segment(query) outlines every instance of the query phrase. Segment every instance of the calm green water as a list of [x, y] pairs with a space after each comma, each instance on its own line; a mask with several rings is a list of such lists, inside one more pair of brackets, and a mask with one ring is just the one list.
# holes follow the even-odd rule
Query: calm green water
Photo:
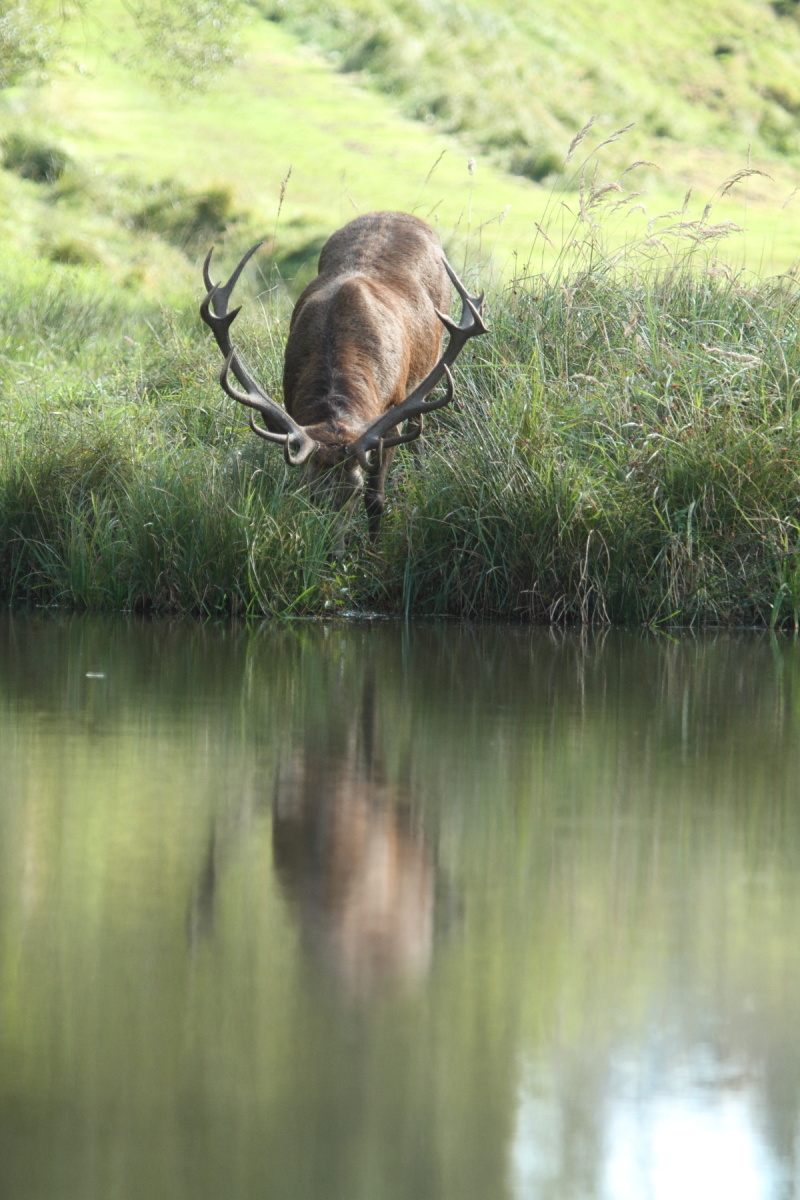
[[796, 1193], [800, 1071], [800, 646], [750, 635], [673, 640], [624, 634], [585, 639], [526, 630], [315, 624], [260, 630], [0, 616], [0, 1196], [5, 1200], [551, 1200], [782, 1200]]

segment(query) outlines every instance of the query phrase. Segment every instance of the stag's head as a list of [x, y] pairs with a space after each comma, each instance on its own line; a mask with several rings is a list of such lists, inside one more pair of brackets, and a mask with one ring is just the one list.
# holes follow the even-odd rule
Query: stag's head
[[352, 510], [364, 490], [365, 480], [364, 470], [352, 446], [359, 433], [334, 420], [315, 426], [306, 426], [307, 431], [314, 441], [315, 445], [303, 468], [312, 495], [315, 501], [327, 504], [337, 510]]
[[[462, 299], [461, 317], [458, 323], [436, 309], [436, 315], [450, 335], [447, 347], [425, 378], [398, 404], [392, 404], [368, 420], [359, 419], [348, 396], [327, 395], [320, 399], [325, 418], [314, 424], [299, 424], [288, 411], [269, 397], [250, 374], [230, 338], [230, 328], [240, 309], [228, 310], [231, 295], [246, 263], [262, 243], [258, 243], [246, 253], [225, 285], [213, 284], [209, 272], [213, 248], [207, 255], [202, 272], [207, 291], [199, 313], [211, 329], [225, 360], [220, 375], [220, 385], [229, 396], [250, 409], [249, 426], [258, 436], [282, 446], [286, 463], [304, 468], [315, 496], [328, 498], [336, 508], [347, 508], [365, 488], [371, 531], [375, 534], [383, 505], [382, 490], [387, 463], [384, 451], [420, 436], [424, 414], [450, 403], [455, 390], [450, 367], [468, 339], [486, 331], [479, 312], [484, 297], [470, 297], [442, 254], [443, 267]], [[432, 399], [431, 394], [441, 381], [446, 382], [444, 393]]]

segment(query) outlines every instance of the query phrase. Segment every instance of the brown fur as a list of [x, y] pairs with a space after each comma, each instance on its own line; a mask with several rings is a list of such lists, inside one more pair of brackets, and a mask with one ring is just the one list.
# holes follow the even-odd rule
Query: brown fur
[[[327, 480], [338, 504], [344, 504], [361, 482], [361, 471], [352, 458], [344, 463], [349, 445], [368, 422], [402, 401], [433, 367], [440, 356], [443, 328], [434, 309], [449, 310], [450, 283], [443, 265], [442, 250], [435, 233], [417, 217], [397, 212], [379, 212], [358, 217], [331, 236], [320, 254], [318, 276], [302, 293], [293, 312], [286, 349], [283, 384], [286, 411], [320, 444], [309, 465], [312, 481], [336, 466], [347, 477]], [[366, 504], [374, 532], [383, 508], [383, 487], [392, 452], [387, 450], [381, 475], [367, 484]]]
[[[285, 407], [300, 424], [358, 428], [404, 398], [435, 364], [441, 351], [442, 328], [434, 309], [449, 309], [450, 284], [443, 265], [441, 247], [433, 231], [419, 219], [408, 214], [384, 212], [360, 216], [330, 237], [320, 255], [318, 276], [302, 293], [293, 312], [287, 344], [283, 382]], [[328, 396], [345, 396], [350, 404], [345, 420], [326, 402]]]

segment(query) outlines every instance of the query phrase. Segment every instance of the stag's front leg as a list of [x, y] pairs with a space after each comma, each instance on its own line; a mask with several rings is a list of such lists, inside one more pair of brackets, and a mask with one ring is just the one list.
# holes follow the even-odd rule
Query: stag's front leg
[[370, 537], [373, 542], [377, 539], [381, 521], [385, 508], [385, 487], [388, 470], [394, 455], [394, 449], [388, 449], [383, 453], [381, 465], [378, 471], [367, 476], [364, 495]]

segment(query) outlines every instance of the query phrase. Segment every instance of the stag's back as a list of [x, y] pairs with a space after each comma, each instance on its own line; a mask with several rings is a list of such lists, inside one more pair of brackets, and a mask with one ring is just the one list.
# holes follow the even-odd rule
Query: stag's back
[[353, 422], [368, 420], [398, 402], [425, 376], [440, 355], [442, 327], [434, 309], [449, 310], [450, 286], [437, 236], [424, 222], [406, 213], [382, 212], [360, 216], [332, 235], [321, 251], [318, 276], [303, 292], [294, 309], [286, 351], [284, 378], [284, 396], [287, 409], [299, 418], [316, 422], [326, 417], [330, 396], [345, 395]]
[[360, 274], [378, 281], [398, 293], [418, 302], [424, 293], [438, 306], [448, 303], [449, 283], [442, 266], [442, 252], [440, 244], [432, 229], [419, 219], [409, 214], [398, 212], [379, 212], [360, 216], [332, 235], [322, 250], [319, 261], [319, 282], [350, 274]]

